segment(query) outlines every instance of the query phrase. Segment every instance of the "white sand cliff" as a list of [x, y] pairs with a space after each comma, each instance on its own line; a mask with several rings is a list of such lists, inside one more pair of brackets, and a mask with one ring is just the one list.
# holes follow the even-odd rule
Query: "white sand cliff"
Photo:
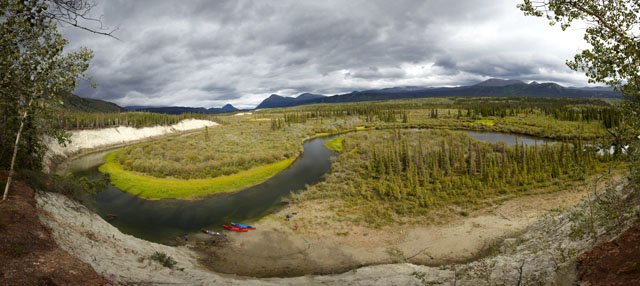
[[47, 161], [56, 156], [69, 157], [83, 152], [84, 151], [112, 147], [156, 137], [158, 137], [202, 129], [206, 127], [212, 127], [220, 124], [209, 120], [189, 119], [185, 119], [176, 124], [167, 126], [159, 126], [138, 128], [122, 126], [108, 128], [88, 130], [78, 130], [70, 131], [71, 134], [70, 139], [72, 141], [64, 146], [60, 144], [55, 140], [49, 139], [49, 150], [46, 156]]

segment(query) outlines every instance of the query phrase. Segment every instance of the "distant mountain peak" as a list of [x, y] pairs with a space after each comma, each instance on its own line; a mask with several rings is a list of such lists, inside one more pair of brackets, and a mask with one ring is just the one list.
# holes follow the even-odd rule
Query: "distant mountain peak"
[[556, 83], [551, 82], [548, 82], [544, 83], [540, 83], [539, 85], [544, 87], [549, 88], [559, 89], [564, 88], [564, 87]]
[[481, 87], [501, 87], [518, 84], [526, 84], [522, 81], [518, 80], [500, 79], [496, 78], [493, 78], [489, 79], [474, 85], [472, 86]]
[[220, 108], [212, 107], [213, 108], [196, 107], [174, 106], [131, 106], [127, 107], [127, 111], [138, 111], [168, 114], [198, 113], [203, 114], [215, 114], [233, 112], [240, 110], [230, 104], [227, 104]]
[[219, 109], [223, 112], [233, 112], [238, 110], [237, 108], [230, 104], [226, 104], [221, 108]]
[[306, 100], [320, 98], [326, 97], [324, 95], [309, 93], [303, 93], [299, 95], [296, 98], [300, 100]]
[[263, 100], [256, 108], [262, 108], [283, 107], [292, 106], [307, 103], [311, 101], [318, 100], [326, 97], [318, 94], [307, 93], [303, 93], [295, 97], [286, 97], [275, 94], [270, 95], [267, 99]]

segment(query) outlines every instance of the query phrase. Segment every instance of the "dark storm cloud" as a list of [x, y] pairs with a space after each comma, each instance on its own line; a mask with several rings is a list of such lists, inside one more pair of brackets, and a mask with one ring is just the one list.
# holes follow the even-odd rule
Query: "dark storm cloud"
[[72, 48], [86, 46], [94, 50], [95, 57], [88, 73], [98, 84], [98, 89], [90, 89], [87, 84], [81, 84], [77, 91], [79, 95], [111, 100], [123, 105], [163, 105], [220, 106], [228, 102], [245, 107], [253, 106], [270, 94], [293, 95], [304, 92], [331, 94], [363, 89], [410, 85], [458, 85], [476, 82], [491, 77], [514, 78], [525, 80], [555, 80], [565, 84], [584, 84], [584, 78], [564, 67], [564, 61], [583, 45], [579, 31], [562, 32], [549, 26], [541, 19], [525, 18], [515, 7], [517, 1], [506, 0], [494, 1], [424, 1], [420, 0], [392, 1], [245, 1], [241, 0], [217, 1], [113, 1], [102, 2], [93, 12], [102, 16], [106, 26], [119, 27], [116, 34], [122, 41], [90, 34], [68, 27], [64, 29]]

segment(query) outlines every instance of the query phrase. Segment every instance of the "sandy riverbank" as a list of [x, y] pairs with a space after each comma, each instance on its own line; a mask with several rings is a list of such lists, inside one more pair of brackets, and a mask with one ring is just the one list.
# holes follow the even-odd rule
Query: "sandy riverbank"
[[[520, 197], [471, 213], [466, 217], [457, 215], [435, 222], [415, 225], [395, 226], [376, 229], [357, 226], [337, 220], [330, 211], [325, 209], [326, 204], [319, 201], [290, 206], [256, 224], [258, 230], [247, 233], [229, 233], [230, 245], [223, 247], [213, 247], [203, 251], [208, 254], [204, 262], [214, 271], [259, 277], [338, 273], [366, 265], [371, 265], [406, 262], [436, 266], [471, 261], [481, 256], [497, 243], [508, 237], [512, 237], [522, 232], [550, 211], [567, 209], [582, 201], [589, 192], [584, 186], [572, 190]], [[283, 220], [287, 213], [299, 213], [290, 221]]]
[[[357, 268], [335, 275], [310, 275], [288, 278], [252, 278], [217, 273], [206, 269], [201, 264], [203, 257], [189, 247], [172, 247], [149, 242], [124, 234], [85, 207], [59, 194], [39, 193], [37, 197], [40, 218], [49, 228], [58, 245], [72, 255], [89, 264], [97, 271], [115, 284], [149, 284], [153, 285], [176, 284], [201, 285], [455, 285], [515, 285], [520, 281], [527, 285], [573, 285], [575, 281], [575, 257], [595, 243], [588, 240], [572, 240], [568, 238], [572, 224], [571, 213], [585, 212], [588, 206], [583, 203], [562, 212], [553, 212], [551, 216], [546, 216], [533, 223], [517, 238], [506, 239], [493, 255], [467, 263], [445, 265], [437, 267], [422, 266], [410, 263], [387, 264]], [[283, 261], [298, 259], [296, 264], [288, 262], [292, 270], [307, 266], [294, 252], [290, 256], [265, 258], [271, 248], [284, 247], [276, 245], [259, 249], [254, 245], [256, 254], [260, 253], [264, 257], [245, 257], [243, 262], [255, 266], [255, 259], [263, 262], [262, 268], [282, 269]], [[543, 197], [526, 199], [511, 203], [513, 213], [502, 213], [512, 221], [515, 217], [508, 217], [529, 203], [545, 203], [563, 205], [563, 199]], [[177, 261], [176, 268], [170, 269], [148, 260], [139, 260], [157, 251], [167, 254]], [[317, 249], [312, 254], [307, 251], [300, 252], [310, 261], [322, 256], [320, 252], [326, 252], [325, 258], [340, 257], [332, 254], [332, 249]], [[280, 221], [268, 221], [252, 234], [268, 237], [277, 231], [268, 232], [268, 225]], [[245, 236], [244, 248], [250, 246], [251, 236]], [[230, 258], [209, 256], [203, 258], [226, 260]], [[567, 204], [573, 202], [572, 198], [565, 197]], [[432, 245], [428, 242], [423, 242], [424, 247]], [[239, 245], [240, 240], [234, 239], [234, 244]], [[236, 273], [244, 271], [238, 267]], [[288, 235], [296, 235], [285, 230]], [[235, 257], [242, 257], [241, 252]], [[505, 207], [499, 209], [506, 211]]]
[[[355, 270], [344, 274], [321, 276], [307, 276], [282, 279], [278, 278], [260, 279], [215, 273], [202, 267], [198, 261], [199, 255], [188, 247], [171, 247], [146, 241], [124, 234], [85, 207], [59, 194], [49, 193], [40, 193], [36, 195], [40, 212], [40, 219], [51, 229], [57, 243], [70, 254], [89, 264], [99, 273], [115, 284], [142, 284], [156, 285], [175, 284], [198, 285], [367, 285], [387, 285], [391, 284], [416, 285], [419, 281], [410, 274], [416, 271], [432, 271], [427, 267], [405, 264], [379, 266]], [[161, 252], [170, 256], [178, 262], [174, 269], [166, 268], [155, 262], [147, 260], [141, 261], [142, 257], [149, 256], [155, 252]], [[435, 271], [433, 277], [445, 282], [452, 275], [447, 271]]]

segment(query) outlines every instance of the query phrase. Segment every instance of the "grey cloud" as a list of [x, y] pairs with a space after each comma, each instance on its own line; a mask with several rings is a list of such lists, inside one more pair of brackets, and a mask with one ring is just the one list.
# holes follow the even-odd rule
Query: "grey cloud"
[[365, 89], [409, 85], [459, 85], [494, 77], [542, 80], [555, 78], [569, 84], [585, 84], [584, 78], [566, 68], [562, 63], [582, 44], [578, 32], [553, 30], [541, 19], [524, 18], [512, 0], [488, 1], [405, 0], [397, 1], [334, 0], [324, 1], [247, 1], [243, 0], [211, 1], [198, 0], [182, 2], [166, 0], [149, 1], [103, 0], [94, 12], [103, 16], [105, 26], [120, 27], [116, 34], [122, 41], [90, 34], [68, 27], [63, 30], [71, 42], [71, 49], [87, 46], [95, 51], [95, 57], [88, 73], [99, 85], [94, 91], [82, 83], [76, 91], [79, 95], [110, 100], [120, 104], [184, 105], [212, 107], [230, 103], [245, 107], [254, 106], [270, 94], [280, 91], [286, 95], [304, 92], [331, 94]]
[[368, 67], [370, 68], [352, 71], [348, 72], [345, 76], [364, 79], [394, 78], [402, 78], [406, 75], [405, 71], [399, 68], [390, 68], [382, 70], [376, 67]]

